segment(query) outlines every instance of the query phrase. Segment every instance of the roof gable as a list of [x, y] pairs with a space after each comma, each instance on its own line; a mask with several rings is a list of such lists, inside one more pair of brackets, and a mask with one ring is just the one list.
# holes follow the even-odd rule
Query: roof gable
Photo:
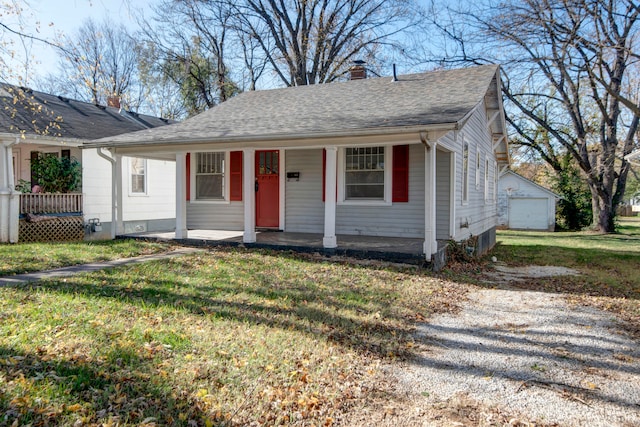
[[562, 197], [554, 192], [520, 175], [512, 170], [507, 170], [501, 174], [500, 173], [499, 179], [501, 179], [507, 175], [507, 174], [528, 185], [533, 186], [538, 189], [549, 194], [557, 199], [561, 199]]
[[377, 78], [258, 91], [245, 92], [209, 110], [180, 123], [159, 129], [153, 129], [104, 139], [89, 146], [100, 145], [110, 146], [151, 144], [251, 140], [285, 138], [299, 138], [363, 134], [441, 125], [454, 129], [479, 104], [484, 100], [499, 70], [498, 66], [490, 65], [464, 69], [435, 71], [401, 76], [395, 81], [389, 77]]

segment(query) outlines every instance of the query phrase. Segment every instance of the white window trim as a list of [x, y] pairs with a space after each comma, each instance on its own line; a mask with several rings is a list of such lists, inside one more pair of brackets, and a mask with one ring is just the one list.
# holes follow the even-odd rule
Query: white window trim
[[494, 204], [497, 204], [497, 199], [498, 199], [497, 195], [498, 187], [499, 174], [498, 169], [498, 164], [496, 160], [493, 161], [494, 169], [494, 174], [492, 182], [493, 189], [492, 194], [493, 192], [493, 200]]
[[477, 146], [476, 145], [475, 167], [476, 168], [475, 173], [475, 180], [476, 190], [480, 190], [481, 178], [482, 154], [479, 147]]
[[132, 162], [133, 158], [129, 156], [128, 161], [128, 195], [131, 197], [148, 197], [148, 164], [147, 159], [143, 159], [144, 171], [144, 192], [133, 192], [133, 182], [132, 177], [133, 173], [132, 166]]
[[490, 176], [489, 159], [487, 155], [485, 153], [485, 159], [484, 163], [485, 167], [484, 180], [484, 197], [486, 203], [490, 200], [490, 189], [489, 185], [490, 181]]
[[[219, 204], [230, 204], [230, 175], [229, 171], [230, 165], [230, 151], [214, 150], [203, 150], [197, 151], [190, 152], [190, 189], [191, 199], [188, 203], [197, 204], [208, 204], [212, 205]], [[224, 159], [225, 163], [224, 174], [224, 198], [216, 200], [206, 199], [208, 200], [200, 200], [196, 199], [197, 195], [196, 182], [196, 171], [197, 153], [213, 153], [216, 152], [223, 152], [225, 156]]]
[[[466, 144], [466, 139], [463, 133], [460, 133], [461, 145], [461, 161], [462, 165], [461, 169], [462, 173], [461, 186], [461, 205], [468, 205], [469, 201], [470, 173], [470, 144]], [[465, 152], [465, 143], [467, 146], [467, 158], [466, 169], [464, 164]]]
[[392, 150], [392, 145], [380, 144], [372, 144], [365, 147], [384, 147], [385, 151], [384, 158], [385, 165], [384, 172], [384, 200], [358, 200], [345, 198], [345, 183], [346, 165], [345, 161], [346, 153], [346, 148], [352, 147], [341, 147], [338, 149], [337, 180], [337, 204], [348, 206], [392, 206]]

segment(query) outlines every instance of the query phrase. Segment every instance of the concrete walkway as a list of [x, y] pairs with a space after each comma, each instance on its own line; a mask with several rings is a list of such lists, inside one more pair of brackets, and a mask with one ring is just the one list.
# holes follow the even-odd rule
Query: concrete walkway
[[172, 251], [149, 255], [145, 255], [136, 257], [118, 259], [110, 261], [90, 263], [59, 268], [50, 270], [21, 274], [17, 275], [0, 277], [0, 287], [27, 283], [50, 278], [67, 277], [82, 273], [88, 273], [100, 270], [117, 267], [125, 265], [170, 258], [181, 256], [203, 250], [196, 248], [183, 247]]

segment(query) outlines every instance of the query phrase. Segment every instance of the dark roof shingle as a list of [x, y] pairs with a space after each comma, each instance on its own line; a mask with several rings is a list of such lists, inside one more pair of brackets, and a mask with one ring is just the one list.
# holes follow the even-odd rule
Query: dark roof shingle
[[245, 92], [205, 112], [179, 123], [159, 129], [150, 129], [103, 139], [89, 145], [118, 146], [161, 143], [176, 143], [194, 141], [254, 140], [262, 138], [319, 136], [331, 134], [352, 134], [358, 131], [458, 123], [482, 100], [496, 75], [499, 66], [490, 65], [463, 69], [436, 71], [400, 76], [396, 82], [387, 77], [258, 91]]
[[174, 123], [174, 122], [147, 115], [142, 115], [115, 108], [96, 105], [19, 87], [3, 84], [0, 88], [0, 132], [13, 133], [19, 133], [23, 132], [29, 135], [36, 135], [87, 140], [93, 140]]

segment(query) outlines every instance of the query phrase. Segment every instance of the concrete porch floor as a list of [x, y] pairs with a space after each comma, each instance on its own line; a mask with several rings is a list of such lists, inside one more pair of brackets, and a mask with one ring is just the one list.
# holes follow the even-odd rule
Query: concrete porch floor
[[398, 262], [417, 264], [425, 264], [425, 259], [423, 253], [423, 240], [412, 238], [381, 237], [346, 235], [337, 235], [338, 249], [325, 249], [322, 244], [323, 234], [270, 231], [257, 231], [255, 243], [247, 244], [242, 242], [243, 231], [205, 230], [188, 230], [188, 239], [175, 239], [174, 231], [164, 232], [155, 232], [133, 233], [120, 236], [135, 238], [155, 240], [171, 240], [188, 245], [203, 246], [239, 246], [285, 250], [291, 250], [299, 252], [316, 252], [328, 255], [340, 255], [368, 259], [377, 259]]

